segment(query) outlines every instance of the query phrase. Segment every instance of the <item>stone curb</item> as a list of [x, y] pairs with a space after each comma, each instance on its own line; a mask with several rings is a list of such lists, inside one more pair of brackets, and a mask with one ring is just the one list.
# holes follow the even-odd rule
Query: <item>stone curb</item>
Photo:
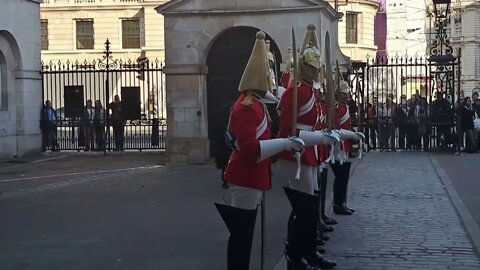
[[[351, 178], [350, 183], [351, 183], [357, 180], [356, 178], [352, 178], [357, 168], [365, 157], [366, 156], [369, 154], [365, 153], [364, 152], [364, 156], [362, 159], [358, 160], [358, 158], [354, 158], [358, 161], [351, 164], [353, 165], [350, 172], [350, 176]], [[286, 269], [286, 262], [284, 257], [283, 254], [277, 263], [276, 263], [274, 268], [272, 269], [275, 270], [282, 270]], [[333, 193], [334, 192], [330, 193], [326, 199], [326, 202], [331, 202], [333, 197]], [[329, 206], [325, 208], [328, 209], [328, 208], [330, 205]]]
[[452, 183], [447, 175], [436, 158], [431, 154], [430, 158], [432, 165], [435, 170], [440, 181], [443, 185], [447, 192], [448, 196], [461, 220], [467, 232], [467, 234], [472, 244], [474, 251], [478, 258], [480, 258], [480, 228], [468, 210], [463, 201], [455, 189]]

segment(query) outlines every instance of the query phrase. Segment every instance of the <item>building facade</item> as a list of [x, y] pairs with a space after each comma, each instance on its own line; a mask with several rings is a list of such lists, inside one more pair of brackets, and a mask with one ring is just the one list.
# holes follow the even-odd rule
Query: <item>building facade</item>
[[461, 57], [461, 68], [460, 89], [464, 96], [471, 96], [473, 92], [480, 92], [480, 0], [452, 0], [452, 4], [451, 8], [452, 12], [451, 22], [450, 26], [451, 30], [451, 38], [450, 40], [454, 50], [455, 55]]
[[288, 48], [292, 46], [291, 31], [293, 26], [296, 36], [296, 47], [300, 47], [307, 25], [316, 24], [320, 48], [325, 62], [338, 60], [344, 72], [350, 67], [350, 59], [343, 55], [338, 44], [338, 20], [342, 17], [327, 1], [313, 0], [294, 0], [290, 1], [278, 0], [252, 1], [239, 0], [233, 1], [201, 0], [173, 0], [157, 8], [158, 12], [164, 16], [165, 24], [166, 63], [165, 67], [167, 102], [167, 133], [168, 139], [167, 152], [172, 163], [206, 163], [214, 150], [212, 146], [217, 139], [223, 138], [224, 129], [214, 129], [222, 115], [221, 107], [227, 105], [238, 97], [238, 85], [244, 68], [248, 60], [258, 30], [264, 31], [271, 42], [271, 49], [275, 56], [280, 71], [288, 59]]
[[126, 59], [135, 60], [140, 56], [145, 56], [151, 59], [164, 60], [163, 18], [155, 12], [154, 8], [167, 0], [44, 0], [41, 7], [42, 61], [46, 63], [62, 61], [92, 61], [101, 57], [104, 50], [104, 44], [107, 39], [111, 42], [111, 49], [116, 59]]
[[386, 6], [387, 22], [388, 26], [387, 35], [387, 53], [391, 56], [398, 55], [402, 56], [406, 55], [413, 56], [423, 56], [427, 55], [427, 42], [429, 26], [430, 21], [427, 16], [427, 3], [422, 0], [386, 0]]
[[40, 0], [2, 0], [2, 6], [0, 10], [0, 159], [8, 159], [38, 152], [41, 148], [41, 139], [39, 126], [40, 112], [42, 107], [41, 94], [41, 84], [39, 72], [40, 64], [40, 22], [39, 8]]
[[[343, 17], [338, 24], [338, 42], [343, 53], [348, 56], [354, 61], [365, 61], [369, 57], [375, 57], [377, 49], [374, 38], [375, 28], [374, 30], [375, 17], [379, 8], [379, 0], [350, 0], [348, 1], [338, 1], [338, 11], [344, 13]], [[330, 0], [328, 1], [333, 7], [335, 2], [335, 1]]]

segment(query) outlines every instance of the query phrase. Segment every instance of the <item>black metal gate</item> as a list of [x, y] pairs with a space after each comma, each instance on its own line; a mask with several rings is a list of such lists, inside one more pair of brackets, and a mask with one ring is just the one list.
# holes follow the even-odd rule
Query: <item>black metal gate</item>
[[352, 89], [352, 97], [350, 109], [351, 116], [355, 119], [353, 124], [366, 135], [369, 149], [378, 149], [388, 151], [399, 149], [410, 150], [423, 150], [435, 148], [453, 148], [458, 145], [459, 137], [457, 135], [455, 110], [462, 96], [459, 85], [460, 72], [459, 67], [459, 59], [452, 57], [445, 61], [434, 61], [430, 58], [415, 56], [398, 56], [369, 59], [365, 62], [354, 62], [351, 70], [348, 74]]
[[[57, 113], [55, 129], [56, 139], [44, 141], [43, 150], [51, 149], [57, 146], [59, 150], [75, 150], [79, 151], [85, 149], [105, 151], [129, 149], [166, 149], [166, 112], [163, 67], [159, 60], [151, 61], [145, 57], [140, 57], [134, 61], [114, 59], [110, 50], [110, 43], [107, 39], [105, 43], [105, 51], [101, 58], [93, 61], [75, 62], [42, 63], [41, 73], [42, 77], [43, 101], [49, 100]], [[89, 120], [85, 105], [90, 99], [97, 108], [97, 118], [93, 121]], [[120, 114], [122, 118], [112, 117], [113, 100], [118, 95], [122, 109]], [[123, 139], [118, 131], [116, 139], [113, 126], [123, 129]], [[49, 134], [42, 130], [44, 137]]]

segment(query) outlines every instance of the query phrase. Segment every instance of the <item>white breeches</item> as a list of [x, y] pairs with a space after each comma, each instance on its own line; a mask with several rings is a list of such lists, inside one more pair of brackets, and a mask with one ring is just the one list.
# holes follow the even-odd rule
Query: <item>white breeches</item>
[[309, 166], [305, 165], [301, 165], [301, 172], [299, 180], [295, 180], [295, 177], [297, 169], [297, 164], [296, 162], [280, 159], [276, 163], [278, 178], [282, 178], [282, 181], [289, 187], [295, 190], [309, 194], [313, 195], [314, 191], [318, 190], [317, 175], [318, 167]]
[[261, 190], [230, 184], [229, 188], [231, 193], [231, 206], [239, 208], [248, 210], [252, 210], [257, 208], [261, 201], [263, 192]]

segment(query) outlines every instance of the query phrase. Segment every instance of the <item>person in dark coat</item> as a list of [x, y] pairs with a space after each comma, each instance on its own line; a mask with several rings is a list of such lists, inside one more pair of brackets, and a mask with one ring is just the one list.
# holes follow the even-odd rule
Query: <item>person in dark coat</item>
[[465, 152], [471, 153], [478, 152], [478, 150], [474, 136], [474, 122], [475, 114], [470, 97], [465, 97], [460, 108], [460, 112], [461, 130], [465, 133], [466, 137], [466, 143]]
[[90, 100], [89, 98], [86, 102], [82, 119], [83, 133], [84, 131], [85, 141], [85, 149], [83, 150], [87, 151], [94, 150], [94, 128], [95, 110], [93, 106], [91, 98]]
[[114, 151], [123, 151], [124, 149], [124, 137], [125, 121], [123, 115], [123, 104], [120, 100], [119, 96], [115, 94], [114, 98], [114, 102], [110, 103], [108, 107], [111, 111], [110, 120], [112, 124], [113, 128], [114, 137], [115, 143], [115, 147]]
[[437, 92], [437, 98], [432, 104], [431, 108], [431, 112], [432, 120], [437, 129], [436, 139], [439, 146], [446, 147], [447, 140], [450, 136], [450, 128], [453, 123], [454, 113], [451, 106], [449, 101], [444, 97], [442, 92]]
[[407, 121], [409, 110], [407, 103], [406, 96], [402, 95], [400, 100], [400, 104], [399, 105], [395, 107], [395, 123], [398, 129], [399, 133], [399, 139], [398, 137], [399, 144], [399, 148], [405, 151], [408, 123]]
[[225, 170], [227, 166], [232, 151], [225, 141], [225, 133], [228, 129], [229, 119], [230, 113], [234, 102], [228, 102], [221, 107], [218, 115], [218, 119], [215, 131], [214, 137], [215, 161], [217, 169], [221, 170], [221, 179], [223, 182], [223, 188], [228, 188], [228, 185], [225, 181], [224, 176]]
[[105, 111], [100, 100], [96, 100], [95, 103], [94, 124], [95, 142], [96, 140], [97, 148], [95, 148], [99, 151], [103, 151], [105, 148], [105, 116]]
[[46, 100], [41, 112], [40, 121], [40, 128], [42, 132], [42, 150], [46, 150], [50, 146], [52, 151], [59, 151], [59, 146], [57, 140], [57, 122], [58, 118], [56, 110], [52, 108], [51, 102], [50, 100]]

